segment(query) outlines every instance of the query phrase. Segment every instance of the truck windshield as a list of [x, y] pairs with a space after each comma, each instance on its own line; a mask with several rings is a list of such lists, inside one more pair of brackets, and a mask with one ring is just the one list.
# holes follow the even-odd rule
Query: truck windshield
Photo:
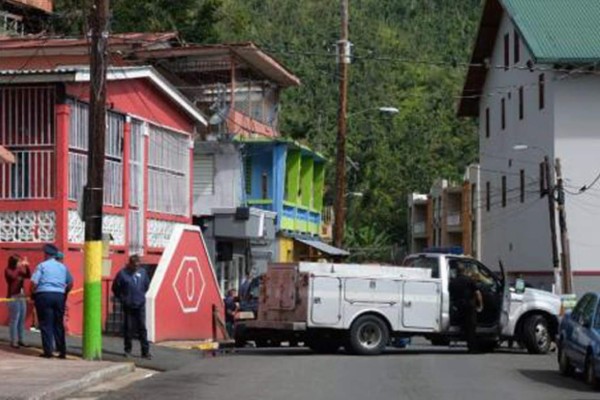
[[437, 258], [432, 258], [424, 256], [418, 256], [416, 257], [409, 257], [404, 260], [403, 265], [406, 267], [423, 268], [431, 270], [431, 278], [439, 278], [439, 264]]

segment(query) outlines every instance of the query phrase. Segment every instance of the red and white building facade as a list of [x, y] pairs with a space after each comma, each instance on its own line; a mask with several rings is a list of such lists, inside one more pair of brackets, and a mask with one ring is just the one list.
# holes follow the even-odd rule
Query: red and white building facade
[[[84, 225], [79, 216], [78, 209], [87, 177], [89, 82], [90, 76], [85, 45], [66, 40], [36, 45], [32, 40], [15, 41], [0, 41], [3, 57], [0, 61], [0, 142], [14, 157], [14, 163], [0, 164], [0, 265], [5, 265], [10, 254], [16, 253], [28, 257], [33, 267], [43, 260], [42, 247], [44, 243], [53, 243], [64, 252], [66, 265], [70, 268], [75, 280], [74, 291], [68, 302], [68, 327], [71, 332], [80, 332], [82, 325], [83, 295], [83, 253]], [[105, 157], [104, 204], [103, 232], [110, 241], [110, 247], [103, 274], [106, 282], [103, 286], [103, 317], [107, 317], [110, 307], [110, 280], [126, 262], [129, 255], [140, 254], [145, 265], [167, 265], [160, 259], [176, 225], [191, 223], [193, 153], [193, 140], [198, 127], [206, 124], [204, 117], [188, 100], [150, 66], [120, 66], [116, 59], [107, 74], [107, 121]], [[217, 288], [209, 297], [212, 304], [221, 305], [220, 293]], [[0, 320], [6, 320], [6, 310], [0, 307]], [[6, 286], [2, 280], [0, 290]]]

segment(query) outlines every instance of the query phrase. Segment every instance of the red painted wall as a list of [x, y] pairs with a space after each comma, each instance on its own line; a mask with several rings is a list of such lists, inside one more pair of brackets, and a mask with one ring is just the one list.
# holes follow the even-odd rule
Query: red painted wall
[[[153, 329], [154, 334], [153, 341], [196, 339], [213, 339], [213, 323], [212, 316], [213, 304], [218, 308], [220, 317], [224, 322], [224, 309], [223, 302], [203, 239], [200, 230], [194, 227], [194, 231], [186, 229], [182, 233], [175, 249], [166, 249], [152, 282], [157, 288], [151, 288], [149, 292], [150, 296], [156, 290], [154, 300], [148, 299], [150, 306], [146, 308], [150, 314], [154, 307], [154, 315], [147, 318], [149, 331]], [[217, 338], [224, 337], [217, 328]], [[164, 271], [160, 271], [161, 267], [166, 267]], [[152, 328], [152, 321], [155, 321]]]
[[[107, 104], [116, 111], [131, 114], [172, 128], [191, 133], [194, 128], [194, 124], [184, 112], [161, 92], [147, 79], [134, 79], [136, 80], [111, 81], [108, 83], [107, 94]], [[89, 85], [86, 83], [69, 84], [67, 88], [67, 93], [72, 96], [86, 102], [89, 102]]]

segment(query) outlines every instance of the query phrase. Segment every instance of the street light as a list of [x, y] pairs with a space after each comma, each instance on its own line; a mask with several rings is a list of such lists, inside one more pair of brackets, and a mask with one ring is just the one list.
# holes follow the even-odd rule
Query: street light
[[379, 111], [380, 113], [393, 114], [399, 113], [399, 109], [391, 106], [381, 106], [372, 108], [368, 108], [354, 113], [345, 114], [345, 108], [346, 104], [344, 99], [343, 106], [340, 107], [340, 113], [338, 121], [339, 126], [337, 140], [336, 167], [336, 188], [334, 204], [334, 222], [333, 237], [334, 245], [338, 247], [342, 247], [343, 241], [345, 217], [346, 182], [346, 148], [346, 123], [349, 118], [355, 115], [364, 113], [375, 110]]
[[550, 168], [550, 161], [546, 152], [539, 147], [521, 143], [513, 145], [513, 150], [517, 151], [536, 150], [542, 153], [544, 158], [543, 165], [545, 185], [545, 189], [548, 200], [549, 219], [551, 236], [552, 256], [555, 290], [560, 290], [561, 286], [560, 270], [558, 248], [556, 230], [556, 221], [554, 192], [555, 188], [551, 181]]
[[389, 114], [396, 114], [400, 112], [401, 111], [397, 108], [392, 106], [381, 106], [377, 107], [373, 107], [361, 110], [356, 112], [350, 113], [346, 115], [346, 120], [353, 116], [365, 113], [372, 111], [379, 111], [380, 113]]
[[347, 192], [345, 195], [345, 197], [363, 197], [364, 195], [364, 193], [362, 192]]

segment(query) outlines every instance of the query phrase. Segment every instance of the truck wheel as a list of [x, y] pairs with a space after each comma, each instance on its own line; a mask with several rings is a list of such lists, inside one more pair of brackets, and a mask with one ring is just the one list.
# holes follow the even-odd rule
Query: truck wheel
[[337, 338], [325, 337], [319, 339], [315, 338], [308, 340], [306, 344], [310, 349], [319, 354], [335, 354], [339, 349], [341, 345], [340, 341]]
[[352, 325], [350, 331], [349, 346], [353, 353], [360, 355], [376, 355], [381, 353], [384, 349], [389, 340], [389, 333], [386, 325], [380, 318], [370, 315], [366, 315], [358, 318]]
[[544, 316], [537, 314], [528, 317], [523, 324], [522, 336], [521, 340], [530, 354], [545, 354], [549, 352], [552, 340], [548, 327], [548, 322]]
[[258, 339], [254, 341], [256, 342], [255, 343], [257, 348], [264, 348], [269, 347], [269, 341], [265, 339]]

